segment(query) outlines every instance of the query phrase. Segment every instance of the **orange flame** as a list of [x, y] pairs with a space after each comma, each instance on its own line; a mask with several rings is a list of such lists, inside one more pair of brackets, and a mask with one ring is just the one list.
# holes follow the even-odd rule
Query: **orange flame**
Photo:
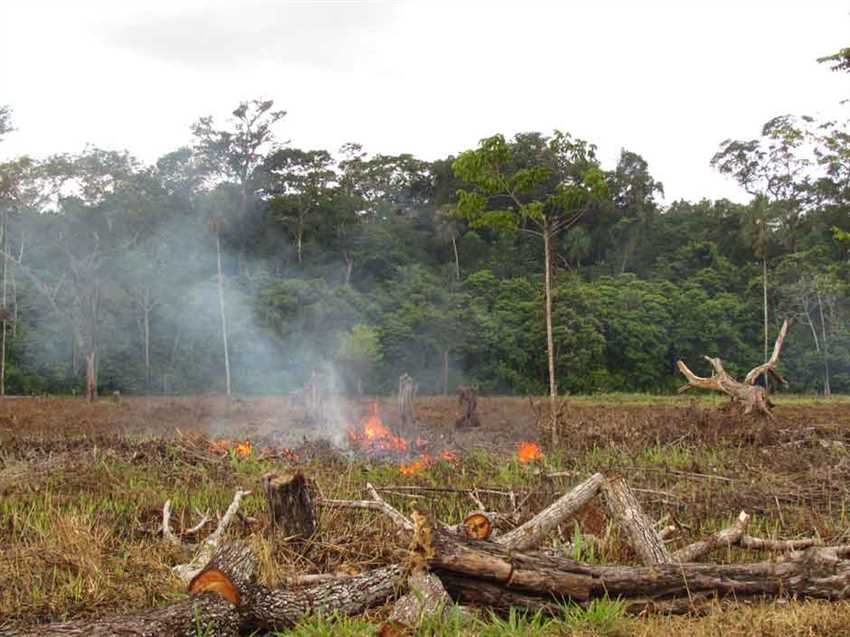
[[253, 446], [249, 440], [245, 440], [244, 442], [237, 443], [234, 448], [237, 456], [241, 458], [246, 458], [252, 455], [253, 451]]
[[517, 458], [519, 462], [523, 464], [538, 460], [542, 457], [542, 452], [540, 447], [537, 443], [525, 441], [520, 443], [517, 448]]
[[441, 453], [440, 458], [442, 460], [448, 462], [453, 465], [455, 465], [458, 463], [459, 459], [458, 455], [454, 452], [450, 450], [446, 450]]
[[378, 414], [379, 404], [375, 401], [370, 404], [370, 413], [362, 423], [359, 429], [353, 427], [349, 428], [348, 435], [352, 443], [366, 449], [396, 451], [403, 452], [407, 451], [407, 444], [405, 440], [393, 434], [383, 423]]
[[411, 475], [427, 468], [433, 464], [433, 458], [427, 453], [421, 455], [416, 459], [408, 463], [405, 463], [400, 466], [400, 471], [402, 475]]

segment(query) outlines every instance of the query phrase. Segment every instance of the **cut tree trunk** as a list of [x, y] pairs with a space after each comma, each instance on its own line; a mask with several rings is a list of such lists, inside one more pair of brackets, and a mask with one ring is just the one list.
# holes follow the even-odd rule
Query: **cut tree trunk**
[[[815, 547], [780, 560], [741, 564], [664, 563], [647, 566], [600, 566], [587, 564], [545, 553], [519, 552], [507, 549], [495, 542], [469, 542], [436, 530], [431, 531], [426, 554], [430, 568], [441, 577], [445, 574], [496, 584], [508, 592], [543, 597], [545, 601], [570, 600], [584, 602], [605, 597], [646, 602], [662, 602], [707, 593], [738, 598], [757, 597], [808, 597], [828, 599], [845, 599], [850, 597], [850, 560], [840, 558], [847, 554], [833, 549]], [[476, 601], [468, 597], [459, 601]]]
[[457, 429], [476, 427], [480, 426], [480, 421], [476, 412], [477, 408], [477, 388], [465, 385], [459, 385], [457, 389], [458, 393], [458, 401], [463, 409], [463, 415], [456, 421], [455, 425]]
[[416, 383], [410, 375], [404, 373], [399, 377], [398, 404], [399, 414], [402, 426], [410, 426], [414, 425], [416, 420], [413, 403], [417, 389]]
[[496, 543], [509, 548], [519, 550], [527, 549], [538, 545], [559, 525], [576, 513], [590, 501], [597, 493], [605, 481], [605, 477], [601, 473], [597, 473], [575, 487], [524, 524], [496, 539]]
[[621, 478], [614, 478], [606, 481], [602, 489], [606, 505], [610, 516], [619, 522], [626, 534], [630, 544], [645, 565], [662, 564], [670, 564], [673, 560], [654, 528], [652, 523], [643, 511], [637, 499], [628, 484]]
[[690, 370], [682, 360], [677, 361], [677, 366], [680, 371], [688, 380], [688, 384], [679, 388], [679, 394], [695, 387], [705, 389], [722, 392], [730, 396], [733, 402], [737, 402], [743, 405], [745, 414], [750, 414], [754, 410], [768, 417], [772, 417], [766, 389], [755, 385], [757, 378], [764, 374], [770, 374], [783, 384], [788, 384], [776, 369], [780, 353], [788, 327], [787, 319], [783, 324], [776, 341], [772, 355], [766, 362], [752, 369], [747, 374], [743, 383], [738, 381], [726, 372], [719, 358], [705, 357], [715, 371], [711, 377], [699, 377]]
[[300, 471], [289, 477], [283, 477], [272, 474], [265, 475], [262, 481], [269, 510], [271, 528], [286, 539], [305, 540], [311, 537], [316, 531], [316, 517], [313, 502], [313, 498], [307, 481], [304, 475]]
[[44, 625], [16, 634], [28, 637], [55, 637], [70, 636], [103, 637], [117, 635], [152, 637], [167, 635], [194, 637], [198, 635], [235, 636], [243, 629], [272, 631], [290, 628], [307, 616], [319, 612], [351, 615], [360, 613], [372, 606], [383, 603], [396, 595], [403, 569], [399, 566], [384, 567], [364, 574], [293, 591], [268, 589], [255, 583], [256, 559], [246, 544], [235, 542], [221, 546], [210, 561], [189, 583], [189, 599], [156, 609], [110, 618]]

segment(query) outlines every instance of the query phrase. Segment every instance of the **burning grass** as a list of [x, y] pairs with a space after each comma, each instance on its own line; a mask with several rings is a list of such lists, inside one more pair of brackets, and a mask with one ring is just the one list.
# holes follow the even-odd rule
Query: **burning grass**
[[[389, 523], [369, 512], [321, 510], [320, 534], [299, 554], [262, 533], [269, 521], [257, 485], [264, 472], [295, 464], [315, 479], [325, 498], [360, 498], [366, 480], [403, 513], [422, 508], [448, 523], [459, 522], [474, 506], [466, 490], [475, 488], [488, 509], [509, 512], [516, 503], [521, 517], [545, 506], [568, 485], [597, 470], [626, 476], [651, 516], [673, 518], [685, 529], [673, 546], [728, 524], [741, 508], [753, 513], [752, 534], [788, 538], [816, 535], [832, 539], [846, 537], [850, 478], [850, 406], [847, 402], [790, 404], [777, 411], [777, 423], [743, 421], [700, 403], [648, 405], [577, 402], [566, 424], [563, 449], [521, 452], [536, 445], [532, 428], [522, 425], [520, 401], [482, 399], [482, 428], [459, 435], [452, 429], [452, 411], [441, 412], [439, 400], [429, 398], [417, 410], [421, 418], [436, 417], [409, 439], [389, 432], [406, 443], [405, 452], [364, 451], [351, 458], [319, 443], [280, 445], [267, 435], [253, 435], [250, 426], [228, 438], [198, 434], [164, 437], [156, 432], [132, 433], [130, 423], [140, 417], [133, 402], [87, 406], [78, 401], [8, 401], [0, 409], [0, 624], [21, 625], [68, 617], [96, 616], [159, 605], [182, 594], [168, 567], [186, 559], [185, 549], [164, 543], [159, 536], [162, 503], [172, 499], [174, 532], [183, 533], [199, 519], [197, 513], [222, 513], [236, 488], [254, 488], [230, 533], [249, 538], [261, 560], [261, 579], [269, 586], [302, 572], [357, 572], [404, 557]], [[515, 630], [484, 615], [478, 623], [434, 628], [432, 634], [574, 634], [809, 635], [850, 634], [850, 605], [843, 603], [790, 603], [747, 606], [723, 605], [726, 612], [700, 617], [619, 618], [615, 632], [603, 632], [605, 613], [535, 623], [532, 617], [515, 617]], [[554, 537], [555, 547], [570, 542], [576, 557], [597, 562], [634, 562], [634, 556], [600, 509], [589, 507]], [[375, 634], [381, 609], [362, 618], [308, 622], [292, 634]], [[733, 561], [758, 557], [735, 549], [716, 551], [715, 559]], [[193, 428], [185, 410], [176, 409], [171, 430]], [[248, 401], [246, 410], [257, 423], [269, 417]], [[216, 418], [226, 408], [215, 401], [204, 418]], [[511, 428], [487, 421], [487, 413], [512, 421]], [[125, 432], [113, 433], [104, 425], [117, 422]], [[580, 542], [589, 533], [600, 539], [597, 544]], [[418, 463], [415, 471], [405, 471], [406, 463]]]

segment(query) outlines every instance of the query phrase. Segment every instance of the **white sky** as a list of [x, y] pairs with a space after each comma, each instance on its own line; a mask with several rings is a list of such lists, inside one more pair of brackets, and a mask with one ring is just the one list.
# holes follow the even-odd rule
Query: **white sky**
[[201, 115], [226, 116], [241, 99], [271, 98], [289, 113], [277, 131], [297, 147], [336, 149], [348, 140], [362, 143], [368, 152], [410, 153], [431, 160], [474, 146], [480, 138], [498, 132], [566, 130], [597, 144], [606, 167], [612, 167], [622, 147], [642, 154], [667, 191], [667, 198], [742, 197], [732, 182], [707, 165], [722, 139], [756, 137], [763, 122], [780, 113], [836, 115], [839, 101], [850, 96], [850, 75], [832, 73], [815, 59], [850, 44], [850, 3], [831, 0], [560, 0], [544, 1], [402, 0], [394, 2], [252, 0], [0, 0], [0, 104], [12, 105], [17, 132], [0, 145], [0, 156], [80, 151], [87, 142], [108, 148], [126, 148], [147, 162], [189, 141], [189, 125]]

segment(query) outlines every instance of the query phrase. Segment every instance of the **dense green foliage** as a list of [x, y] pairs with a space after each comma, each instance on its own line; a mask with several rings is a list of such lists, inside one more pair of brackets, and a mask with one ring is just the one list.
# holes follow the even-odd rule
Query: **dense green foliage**
[[[456, 383], [478, 383], [487, 392], [545, 392], [547, 377], [540, 228], [545, 215], [569, 221], [554, 238], [553, 318], [557, 373], [561, 392], [670, 391], [680, 384], [674, 362], [680, 357], [698, 371], [707, 371], [702, 355], [722, 356], [730, 372], [741, 373], [763, 359], [763, 264], [768, 268], [768, 326], [772, 336], [784, 317], [794, 321], [781, 362], [794, 391], [850, 391], [850, 137], [845, 124], [784, 117], [769, 121], [757, 139], [725, 142], [712, 162], [754, 196], [748, 204], [717, 201], [658, 203], [662, 189], [639, 154], [624, 150], [616, 167], [600, 166], [592, 145], [563, 133], [491, 137], [458, 157], [427, 163], [409, 155], [370, 155], [350, 144], [338, 153], [290, 148], [275, 141], [286, 120], [269, 102], [242, 103], [224, 129], [205, 117], [192, 128], [194, 143], [146, 166], [126, 153], [89, 148], [78, 154], [0, 163], [0, 206], [7, 218], [6, 251], [7, 377], [9, 393], [81, 391], [84, 353], [96, 350], [101, 391], [172, 393], [218, 391], [224, 387], [215, 238], [221, 237], [229, 348], [235, 392], [280, 394], [300, 387], [316, 372], [330, 375], [349, 391], [390, 392], [403, 371], [415, 376], [423, 393], [451, 390]], [[11, 128], [10, 111], [0, 108], [0, 136]]]

